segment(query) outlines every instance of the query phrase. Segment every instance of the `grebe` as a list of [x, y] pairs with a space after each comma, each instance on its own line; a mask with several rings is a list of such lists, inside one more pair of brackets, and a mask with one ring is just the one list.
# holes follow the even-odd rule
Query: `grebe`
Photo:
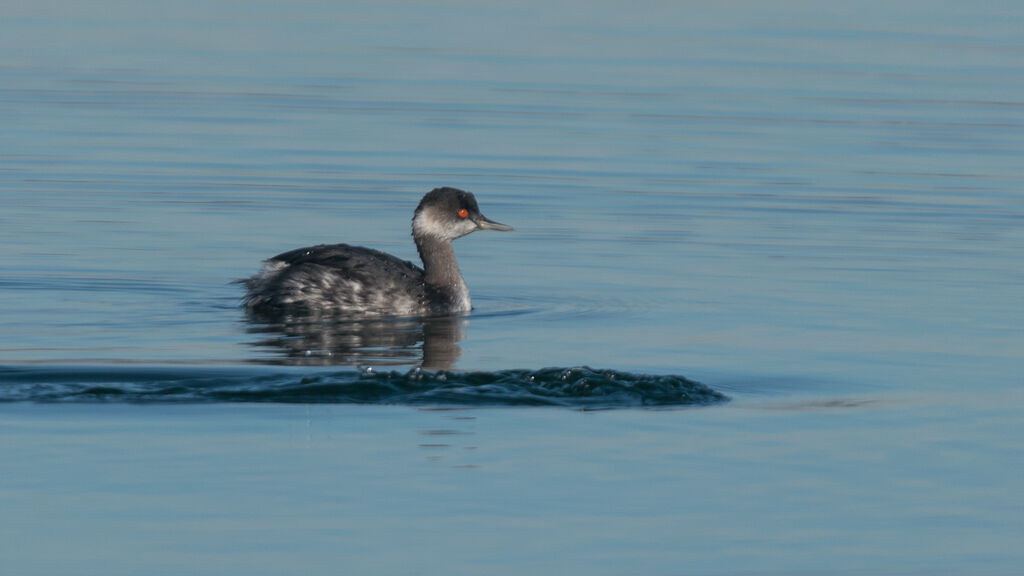
[[249, 289], [243, 303], [247, 308], [260, 310], [293, 308], [372, 316], [417, 316], [459, 314], [472, 310], [470, 295], [455, 258], [451, 241], [478, 230], [510, 231], [513, 227], [490, 220], [481, 214], [473, 193], [443, 186], [427, 193], [416, 208], [412, 222], [412, 234], [423, 265], [422, 269], [412, 263], [373, 249], [345, 244], [320, 245], [288, 251], [267, 260], [259, 274], [241, 282]]

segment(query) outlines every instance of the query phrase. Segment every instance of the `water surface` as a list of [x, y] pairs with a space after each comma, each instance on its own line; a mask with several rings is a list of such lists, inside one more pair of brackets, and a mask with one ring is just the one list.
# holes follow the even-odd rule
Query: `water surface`
[[[1024, 10], [1015, 2], [943, 7], [924, 2], [671, 4], [525, 3], [498, 8], [470, 3], [224, 2], [165, 5], [14, 2], [0, 24], [0, 271], [0, 553], [5, 571], [21, 574], [139, 573], [258, 574], [337, 570], [364, 573], [1009, 574], [1021, 566], [1021, 389], [1024, 360], [1024, 167]], [[239, 280], [283, 250], [327, 242], [357, 243], [416, 260], [408, 224], [420, 196], [442, 184], [474, 191], [485, 214], [518, 229], [507, 235], [474, 234], [455, 243], [476, 309], [463, 318], [358, 322], [324, 318], [255, 318], [241, 310]], [[541, 403], [530, 374], [554, 384], [573, 369], [612, 387], [556, 387], [567, 394]], [[383, 376], [388, 395], [365, 383], [366, 366]], [[659, 389], [675, 401], [652, 403]], [[678, 401], [697, 389], [701, 402]]]

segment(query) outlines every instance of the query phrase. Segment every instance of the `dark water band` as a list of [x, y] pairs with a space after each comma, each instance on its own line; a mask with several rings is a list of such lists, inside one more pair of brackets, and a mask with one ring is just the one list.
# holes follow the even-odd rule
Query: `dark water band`
[[380, 371], [370, 369], [341, 371], [261, 371], [247, 368], [30, 366], [26, 367], [0, 367], [0, 402], [112, 402], [135, 403], [200, 403], [223, 402], [381, 404], [484, 406], [558, 406], [574, 408], [659, 407], [712, 404], [728, 400], [726, 396], [702, 384], [680, 376], [639, 374], [585, 367], [466, 372]]

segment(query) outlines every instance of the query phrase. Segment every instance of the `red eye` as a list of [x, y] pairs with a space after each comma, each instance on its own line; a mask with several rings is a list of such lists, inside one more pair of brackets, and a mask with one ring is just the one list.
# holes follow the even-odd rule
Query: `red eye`
[[467, 209], [463, 208], [458, 210], [457, 214], [460, 219], [464, 219], [468, 217], [469, 213]]

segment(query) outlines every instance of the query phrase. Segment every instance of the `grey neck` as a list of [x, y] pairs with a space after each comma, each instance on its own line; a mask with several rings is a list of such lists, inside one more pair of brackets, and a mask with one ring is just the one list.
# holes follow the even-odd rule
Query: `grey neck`
[[471, 308], [468, 290], [457, 263], [451, 240], [444, 240], [431, 236], [415, 237], [416, 246], [424, 266], [425, 278], [426, 283], [432, 286], [450, 297], [456, 311], [467, 311]]

